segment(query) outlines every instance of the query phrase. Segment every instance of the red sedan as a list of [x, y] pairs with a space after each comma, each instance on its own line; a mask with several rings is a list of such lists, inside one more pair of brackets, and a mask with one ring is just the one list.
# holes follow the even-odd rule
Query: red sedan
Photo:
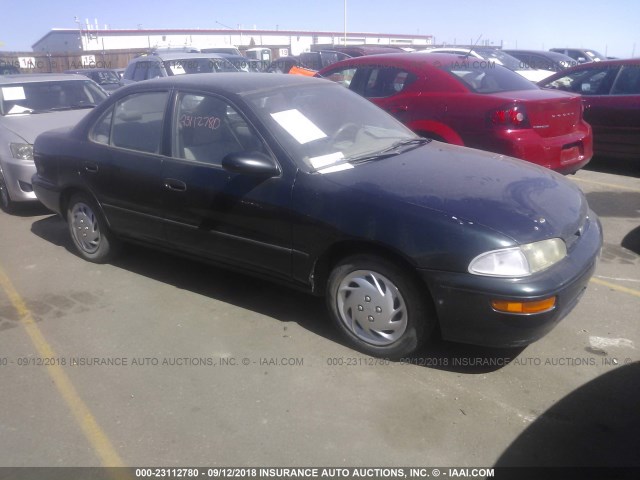
[[458, 55], [442, 54], [427, 55], [409, 54], [387, 54], [348, 59], [322, 69], [317, 75], [341, 83], [392, 114], [420, 135], [449, 143], [490, 151], [526, 160], [565, 174], [573, 173], [588, 163], [592, 156], [592, 128], [583, 120], [581, 98], [576, 94], [544, 90], [510, 70], [494, 63]]
[[541, 87], [578, 93], [582, 96], [584, 107], [584, 117], [593, 128], [594, 142], [594, 150], [597, 155], [628, 159], [640, 159], [640, 59], [633, 59], [592, 62], [579, 65], [565, 70], [538, 83]]

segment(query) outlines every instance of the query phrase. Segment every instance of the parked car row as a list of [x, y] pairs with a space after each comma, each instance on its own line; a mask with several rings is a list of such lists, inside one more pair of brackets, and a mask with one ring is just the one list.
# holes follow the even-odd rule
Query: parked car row
[[544, 90], [507, 68], [459, 55], [440, 53], [436, 54], [395, 54], [354, 58], [334, 64], [320, 71], [317, 75], [337, 82], [363, 96], [393, 115], [419, 135], [453, 144], [485, 150], [529, 161], [563, 173], [574, 173], [592, 158], [592, 135], [590, 126], [583, 120], [581, 102], [578, 96], [562, 92]]

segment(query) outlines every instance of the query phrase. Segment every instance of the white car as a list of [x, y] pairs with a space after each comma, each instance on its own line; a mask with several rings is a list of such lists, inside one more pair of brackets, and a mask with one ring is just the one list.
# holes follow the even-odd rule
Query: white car
[[17, 202], [37, 202], [31, 183], [31, 178], [36, 172], [33, 155], [33, 144], [39, 133], [56, 128], [73, 126], [91, 109], [107, 97], [106, 92], [93, 81], [82, 75], [64, 74], [21, 74], [16, 75], [0, 75], [0, 208], [9, 213]]
[[441, 53], [458, 54], [466, 56], [471, 59], [476, 59], [488, 62], [494, 62], [512, 70], [531, 81], [536, 83], [555, 73], [547, 70], [537, 69], [532, 68], [523, 62], [497, 48], [490, 48], [476, 47], [472, 49], [461, 47], [443, 47], [441, 48], [434, 48], [420, 51], [415, 53]]

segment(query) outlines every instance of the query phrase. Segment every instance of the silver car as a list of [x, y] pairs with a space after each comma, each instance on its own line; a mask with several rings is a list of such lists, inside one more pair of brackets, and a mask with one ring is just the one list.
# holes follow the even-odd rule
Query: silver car
[[33, 144], [37, 135], [53, 128], [74, 126], [88, 111], [107, 97], [106, 93], [94, 82], [81, 75], [33, 74], [29, 75], [0, 75], [0, 208], [9, 213], [17, 203], [37, 201], [31, 185], [31, 177], [36, 171], [33, 158]]

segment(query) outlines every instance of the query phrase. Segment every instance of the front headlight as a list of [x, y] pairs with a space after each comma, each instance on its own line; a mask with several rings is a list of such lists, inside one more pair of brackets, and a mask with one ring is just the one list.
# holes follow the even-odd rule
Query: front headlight
[[33, 152], [33, 145], [29, 144], [19, 143], [10, 143], [10, 149], [13, 157], [17, 159], [24, 160], [29, 160], [34, 161]]
[[469, 273], [480, 275], [508, 277], [524, 277], [543, 270], [562, 260], [567, 254], [566, 245], [562, 239], [554, 238], [519, 246], [486, 252], [473, 259], [469, 266]]

